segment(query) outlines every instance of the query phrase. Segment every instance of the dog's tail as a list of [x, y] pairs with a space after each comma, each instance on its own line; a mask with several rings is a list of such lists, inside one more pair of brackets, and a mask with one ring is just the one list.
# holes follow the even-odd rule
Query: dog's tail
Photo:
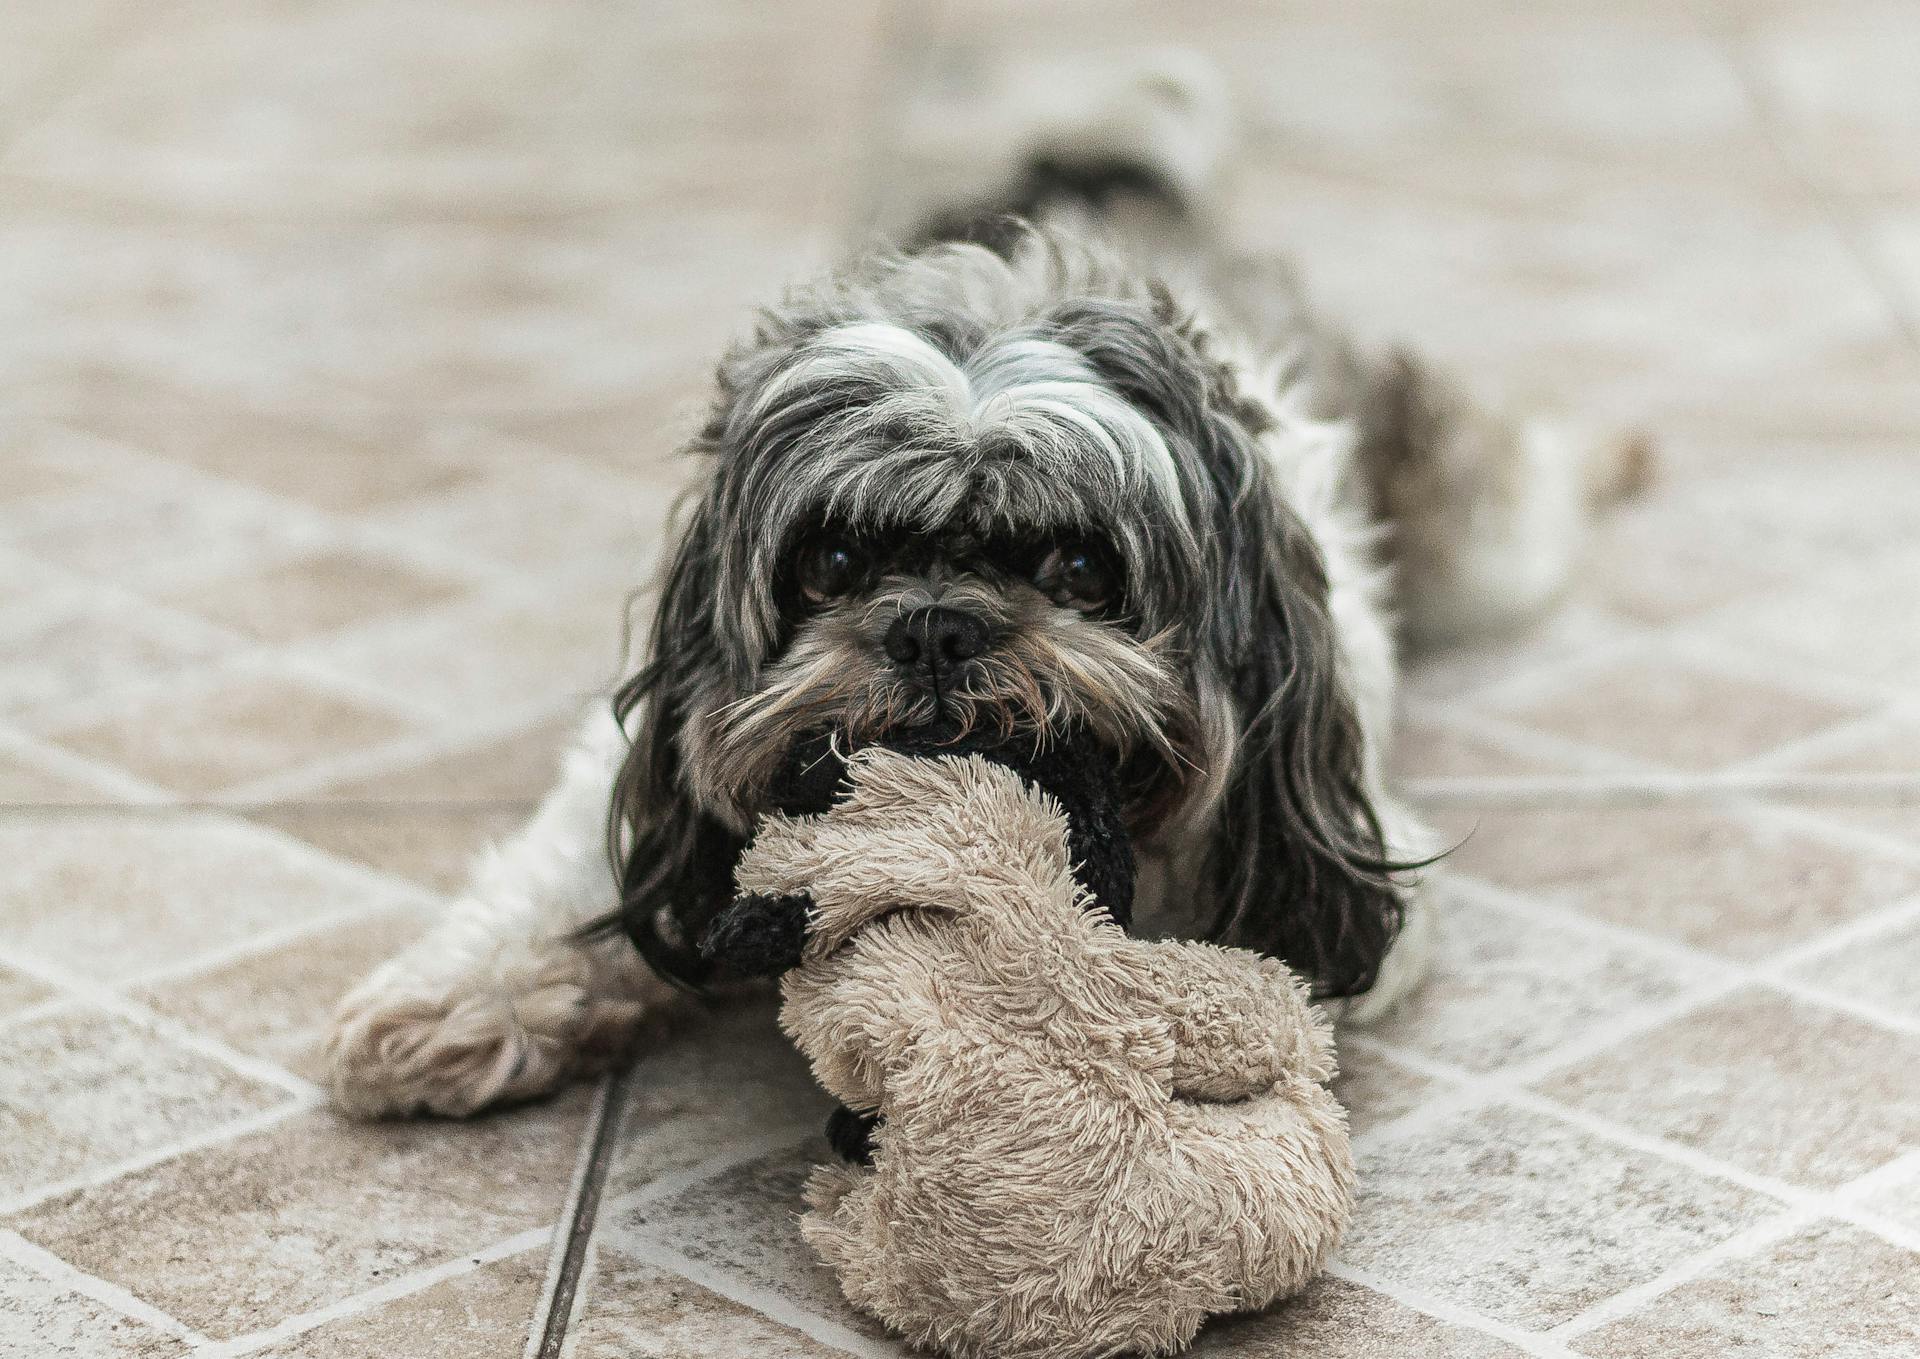
[[[1141, 55], [1120, 63], [1027, 75], [1010, 101], [1027, 105], [1001, 121], [999, 146], [973, 144], [970, 153], [972, 175], [947, 173], [938, 182], [978, 182], [982, 169], [994, 176], [984, 188], [945, 197], [929, 194], [914, 210], [902, 238], [909, 247], [965, 239], [995, 246], [1021, 221], [1040, 221], [1068, 214], [1105, 221], [1159, 219], [1167, 224], [1204, 215], [1214, 196], [1233, 140], [1233, 121], [1225, 84], [1209, 63], [1191, 52], [1173, 50]], [[964, 119], [993, 139], [993, 117]]]

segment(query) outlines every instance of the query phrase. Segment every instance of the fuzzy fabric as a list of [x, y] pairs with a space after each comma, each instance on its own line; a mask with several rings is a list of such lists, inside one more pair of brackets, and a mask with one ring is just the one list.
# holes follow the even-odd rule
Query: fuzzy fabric
[[799, 965], [784, 976], [782, 1022], [826, 1088], [856, 1113], [876, 1113], [868, 1165], [821, 1166], [808, 1183], [802, 1231], [856, 1305], [915, 1343], [964, 1359], [1167, 1354], [1185, 1346], [1210, 1314], [1261, 1307], [1306, 1285], [1333, 1248], [1348, 1217], [1353, 1173], [1344, 1113], [1323, 1085], [1334, 1073], [1329, 1027], [1285, 966], [1238, 949], [1128, 938], [1075, 879], [1062, 804], [1005, 765], [977, 756], [920, 757], [869, 747], [849, 760], [850, 791], [828, 814], [769, 817], [737, 867], [741, 893], [812, 901]]

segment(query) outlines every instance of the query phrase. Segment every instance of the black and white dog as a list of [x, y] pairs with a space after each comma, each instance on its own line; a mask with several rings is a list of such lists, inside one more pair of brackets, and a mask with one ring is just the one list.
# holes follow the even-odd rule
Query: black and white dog
[[[777, 764], [799, 735], [828, 728], [859, 737], [934, 722], [1021, 734], [1090, 730], [1120, 767], [1141, 868], [1135, 928], [1224, 940], [1278, 955], [1359, 1020], [1392, 1004], [1420, 976], [1432, 925], [1402, 869], [1435, 849], [1420, 826], [1383, 792], [1380, 762], [1394, 707], [1396, 645], [1504, 627], [1541, 611], [1563, 586], [1591, 511], [1639, 475], [1639, 446], [1484, 411], [1416, 358], [1366, 355], [1310, 314], [1284, 268], [1224, 251], [1206, 230], [1205, 191], [1222, 146], [1218, 94], [1203, 81], [1159, 67], [1128, 78], [1068, 132], [1031, 142], [1021, 171], [987, 201], [933, 206], [912, 233], [761, 314], [752, 335], [726, 355], [695, 450], [703, 477], [670, 553], [644, 664], [582, 730], [559, 783], [527, 828], [486, 858], [444, 921], [346, 997], [331, 1040], [333, 1094], [350, 1112], [462, 1114], [549, 1090], [617, 1046], [677, 982], [704, 980], [698, 937], [730, 893], [731, 870]], [[589, 928], [618, 907], [625, 932]]]

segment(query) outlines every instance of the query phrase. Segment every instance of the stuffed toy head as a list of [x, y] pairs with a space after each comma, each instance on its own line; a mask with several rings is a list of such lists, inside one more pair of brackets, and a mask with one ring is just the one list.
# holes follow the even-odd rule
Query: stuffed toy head
[[740, 908], [717, 924], [710, 946], [744, 945], [758, 966], [792, 956], [782, 982], [782, 1023], [845, 1112], [835, 1142], [863, 1163], [820, 1167], [808, 1183], [802, 1234], [838, 1275], [849, 1301], [916, 1343], [955, 1357], [1059, 1359], [1178, 1350], [1212, 1313], [1257, 1308], [1306, 1284], [1331, 1250], [1348, 1215], [1352, 1170], [1343, 1113], [1323, 1085], [1333, 1073], [1328, 1027], [1284, 965], [1233, 949], [1128, 938], [1102, 892], [1125, 904], [1132, 863], [1095, 766], [1069, 751], [936, 753], [869, 746], [834, 765], [798, 765], [789, 811], [767, 817], [736, 869]]

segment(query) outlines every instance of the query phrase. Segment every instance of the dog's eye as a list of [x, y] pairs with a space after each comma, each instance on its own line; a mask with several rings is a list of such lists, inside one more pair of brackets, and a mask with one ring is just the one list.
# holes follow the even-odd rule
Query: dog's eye
[[844, 595], [855, 585], [861, 563], [856, 549], [844, 539], [826, 536], [803, 546], [798, 561], [797, 580], [802, 593], [809, 602], [819, 604]]
[[1069, 543], [1055, 548], [1044, 557], [1034, 574], [1034, 583], [1058, 605], [1090, 612], [1104, 607], [1113, 601], [1116, 591], [1115, 573], [1105, 554], [1091, 544]]

